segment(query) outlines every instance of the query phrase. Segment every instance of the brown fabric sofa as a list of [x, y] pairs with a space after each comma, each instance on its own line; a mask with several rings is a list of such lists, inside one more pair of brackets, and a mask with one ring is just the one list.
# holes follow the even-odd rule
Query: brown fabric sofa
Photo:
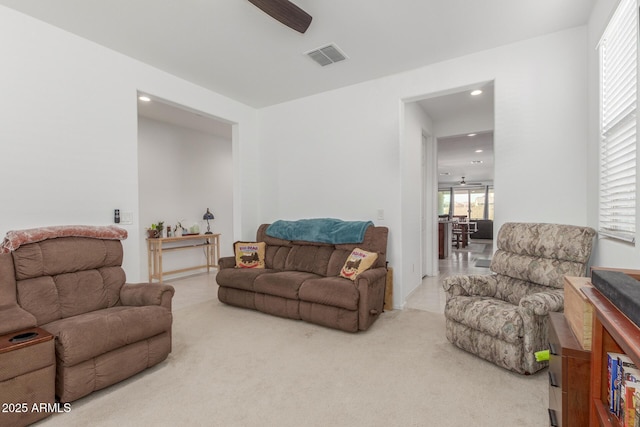
[[56, 375], [55, 390], [59, 402], [70, 402], [127, 378], [164, 360], [171, 351], [171, 330], [172, 322], [171, 303], [174, 291], [170, 285], [147, 284], [125, 284], [125, 274], [122, 268], [123, 250], [120, 240], [80, 237], [60, 237], [23, 245], [10, 253], [0, 254], [0, 335], [38, 326], [55, 336]]
[[[301, 320], [350, 332], [368, 329], [383, 311], [387, 271], [386, 258], [388, 231], [386, 227], [369, 226], [365, 233], [363, 242], [355, 244], [332, 244], [301, 241], [289, 241], [267, 236], [266, 231], [270, 224], [263, 224], [258, 229], [256, 242], [266, 242], [265, 269], [235, 268], [235, 257], [224, 257], [219, 260], [220, 269], [215, 278], [219, 286], [218, 295], [220, 301], [235, 306], [248, 308], [283, 317]], [[351, 251], [356, 247], [379, 254], [374, 266], [359, 275], [355, 281], [340, 277], [339, 273]]]

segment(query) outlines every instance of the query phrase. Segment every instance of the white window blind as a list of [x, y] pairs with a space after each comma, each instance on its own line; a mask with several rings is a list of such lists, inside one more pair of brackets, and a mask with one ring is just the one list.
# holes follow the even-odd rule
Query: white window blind
[[622, 0], [607, 27], [599, 46], [600, 51], [601, 101], [600, 111], [601, 115], [600, 126], [601, 145], [600, 166], [600, 202], [599, 231], [601, 235], [635, 243], [636, 223], [636, 133], [638, 46], [638, 0]]

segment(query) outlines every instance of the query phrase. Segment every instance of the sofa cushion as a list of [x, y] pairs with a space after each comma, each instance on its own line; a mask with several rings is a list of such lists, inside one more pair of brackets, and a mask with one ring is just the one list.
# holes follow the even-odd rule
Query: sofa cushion
[[280, 270], [284, 270], [285, 266], [285, 263], [291, 247], [287, 246], [267, 246], [266, 251], [265, 260], [265, 264], [266, 268], [270, 268]]
[[521, 255], [498, 249], [494, 254], [492, 258], [490, 267], [492, 272], [524, 281], [555, 288], [564, 289], [564, 276], [584, 276], [585, 270], [585, 265], [577, 262], [531, 256], [529, 255]]
[[39, 325], [77, 314], [107, 308], [118, 304], [120, 289], [127, 279], [121, 266], [123, 253], [121, 241], [117, 240], [105, 240], [82, 237], [60, 237], [21, 246], [12, 253], [16, 278], [17, 299], [21, 306], [35, 316]]
[[344, 308], [350, 310], [358, 310], [359, 292], [354, 282], [348, 279], [340, 277], [324, 277], [305, 280], [299, 290], [299, 299], [303, 301], [318, 303], [330, 306], [334, 306]]
[[263, 274], [277, 272], [277, 270], [269, 269], [243, 269], [227, 268], [225, 269], [221, 269], [216, 275], [216, 281], [219, 286], [232, 288], [250, 291], [254, 291], [254, 282], [257, 277]]
[[514, 343], [519, 342], [523, 334], [523, 321], [517, 306], [509, 303], [489, 297], [471, 296], [455, 296], [449, 298], [446, 304], [445, 311], [446, 317], [473, 329], [507, 342]]
[[256, 278], [254, 285], [255, 292], [298, 300], [298, 291], [303, 282], [309, 279], [318, 278], [318, 275], [312, 273], [296, 271], [286, 271], [263, 275]]
[[39, 324], [44, 324], [58, 319], [113, 306], [119, 302], [119, 295], [120, 289], [125, 281], [125, 273], [121, 267], [104, 267], [104, 268], [60, 274], [53, 276], [43, 276], [17, 281], [17, 296], [20, 305], [35, 316]]
[[64, 366], [71, 366], [133, 343], [149, 338], [170, 330], [172, 321], [172, 315], [170, 311], [160, 306], [146, 306], [140, 307], [118, 306], [77, 315], [56, 321], [41, 326], [56, 337], [55, 343], [57, 359]]
[[52, 276], [60, 274], [111, 266], [121, 266], [123, 255], [121, 242], [117, 240], [105, 240], [75, 237], [63, 237], [25, 245], [13, 252], [13, 258], [15, 267], [16, 279], [21, 280], [42, 276]]
[[288, 255], [285, 264], [285, 270], [292, 271], [299, 271], [313, 273], [323, 276], [327, 276], [327, 270], [330, 258], [334, 250], [334, 246], [302, 245], [294, 245]]
[[236, 261], [236, 268], [259, 268], [257, 269], [265, 268], [265, 250], [266, 244], [263, 242], [236, 242], [234, 245], [234, 250]]
[[356, 244], [342, 244], [336, 245], [336, 249], [341, 250], [345, 250], [350, 252], [357, 247], [358, 247], [367, 251], [378, 253], [378, 258], [373, 267], [386, 267], [386, 257], [388, 234], [388, 228], [386, 227], [376, 226], [378, 227], [368, 227], [365, 233], [364, 241]]
[[340, 272], [344, 265], [352, 250], [339, 249], [335, 249], [332, 254], [329, 261], [327, 271], [327, 276], [330, 277], [335, 276], [339, 276]]

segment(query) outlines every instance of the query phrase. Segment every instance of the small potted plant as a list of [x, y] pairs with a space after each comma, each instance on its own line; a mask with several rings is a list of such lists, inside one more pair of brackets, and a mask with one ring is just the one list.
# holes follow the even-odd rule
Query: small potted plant
[[159, 238], [163, 237], [164, 222], [163, 221], [159, 221], [156, 225], [156, 223], [151, 224], [151, 227], [147, 229], [147, 234], [148, 238]]

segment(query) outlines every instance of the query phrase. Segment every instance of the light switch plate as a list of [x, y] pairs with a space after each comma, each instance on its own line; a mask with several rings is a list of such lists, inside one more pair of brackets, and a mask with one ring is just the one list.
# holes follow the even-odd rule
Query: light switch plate
[[131, 212], [121, 212], [121, 215], [120, 224], [133, 224], [133, 213]]

